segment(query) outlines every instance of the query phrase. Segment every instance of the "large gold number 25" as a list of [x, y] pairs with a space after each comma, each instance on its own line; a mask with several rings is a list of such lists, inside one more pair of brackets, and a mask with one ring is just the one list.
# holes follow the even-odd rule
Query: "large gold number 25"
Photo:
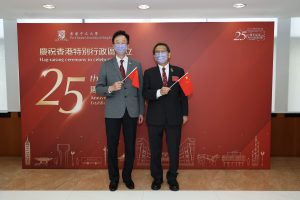
[[[72, 94], [73, 94], [77, 97], [77, 101], [75, 106], [70, 110], [65, 110], [61, 108], [59, 110], [60, 113], [62, 113], [66, 114], [78, 112], [81, 108], [83, 103], [83, 98], [82, 94], [78, 91], [74, 90], [69, 90], [70, 83], [73, 82], [83, 82], [85, 81], [85, 77], [68, 77], [67, 80], [67, 84], [65, 92], [65, 95]], [[42, 98], [35, 104], [37, 105], [59, 105], [59, 101], [50, 101], [44, 100], [47, 98], [59, 87], [62, 82], [63, 78], [63, 76], [62, 72], [58, 69], [53, 68], [45, 71], [41, 74], [45, 77], [50, 72], [55, 72], [57, 75], [57, 80], [53, 88]]]

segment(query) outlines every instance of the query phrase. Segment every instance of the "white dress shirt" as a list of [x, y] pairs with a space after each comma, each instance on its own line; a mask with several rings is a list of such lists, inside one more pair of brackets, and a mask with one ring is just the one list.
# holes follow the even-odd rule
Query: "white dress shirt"
[[116, 58], [118, 63], [119, 69], [121, 64], [120, 60], [125, 60], [123, 62], [123, 66], [125, 71], [125, 75], [127, 73], [128, 63], [128, 57], [126, 56], [122, 59], [120, 59], [117, 55]]
[[[125, 60], [123, 62], [123, 66], [125, 71], [125, 75], [126, 75], [128, 64], [128, 58], [126, 55], [122, 60]], [[121, 59], [117, 56], [116, 57], [119, 68], [120, 69], [121, 62], [120, 61]], [[108, 92], [109, 94], [112, 93], [112, 92], [108, 86]]]
[[[165, 72], [167, 77], [167, 80], [169, 80], [169, 63], [164, 67], [160, 65], [158, 65], [160, 71], [161, 77], [162, 80], [163, 71], [163, 68], [165, 68]], [[160, 89], [158, 89], [156, 93], [156, 97], [157, 99], [162, 96], [160, 92]]]

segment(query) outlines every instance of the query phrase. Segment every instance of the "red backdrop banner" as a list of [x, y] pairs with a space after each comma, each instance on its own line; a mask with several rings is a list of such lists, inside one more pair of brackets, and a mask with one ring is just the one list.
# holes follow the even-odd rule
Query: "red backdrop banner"
[[[84, 24], [18, 24], [21, 103], [22, 116], [23, 168], [107, 168], [107, 153], [104, 120], [104, 112], [105, 98], [96, 95], [95, 86], [101, 64], [114, 56], [111, 39], [112, 34], [118, 30], [125, 30], [131, 36], [128, 54], [141, 62], [144, 70], [155, 65], [152, 54], [152, 48], [158, 42], [169, 43], [171, 50], [171, 64], [184, 68], [189, 74], [193, 83], [193, 94], [189, 96], [189, 122], [183, 127], [180, 151], [180, 168], [266, 169], [270, 167], [270, 133], [274, 24], [270, 22], [240, 22], [238, 23], [106, 23]], [[150, 155], [146, 123], [138, 127], [136, 146], [135, 168], [149, 168]], [[119, 148], [119, 161], [121, 166], [124, 158], [122, 136]], [[164, 167], [168, 166], [168, 156], [166, 146], [164, 146], [162, 160]]]

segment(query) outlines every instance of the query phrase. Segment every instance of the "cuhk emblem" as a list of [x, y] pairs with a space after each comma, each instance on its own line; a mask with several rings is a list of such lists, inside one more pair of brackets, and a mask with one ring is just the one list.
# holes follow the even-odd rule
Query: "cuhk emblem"
[[65, 40], [65, 30], [58, 30], [57, 32], [58, 36], [58, 40]]

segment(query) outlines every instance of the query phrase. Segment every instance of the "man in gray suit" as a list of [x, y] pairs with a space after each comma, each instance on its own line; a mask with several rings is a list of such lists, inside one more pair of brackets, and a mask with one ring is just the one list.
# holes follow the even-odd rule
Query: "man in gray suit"
[[[129, 35], [124, 31], [118, 31], [112, 36], [112, 41], [116, 56], [108, 61], [104, 62], [101, 68], [96, 87], [97, 94], [106, 97], [105, 114], [105, 120], [107, 141], [108, 153], [108, 167], [110, 183], [108, 188], [112, 191], [117, 190], [119, 181], [118, 153], [118, 149], [121, 127], [122, 125], [125, 147], [125, 156], [124, 165], [122, 173], [122, 178], [127, 188], [134, 189], [134, 183], [131, 177], [134, 162], [135, 152], [136, 131], [137, 125], [143, 123], [144, 105], [144, 99], [142, 95], [142, 87], [143, 85], [141, 64], [127, 56], [126, 53], [129, 42]], [[125, 77], [129, 75], [136, 67], [138, 71], [140, 88], [133, 87], [130, 79], [128, 78], [124, 81]]]

